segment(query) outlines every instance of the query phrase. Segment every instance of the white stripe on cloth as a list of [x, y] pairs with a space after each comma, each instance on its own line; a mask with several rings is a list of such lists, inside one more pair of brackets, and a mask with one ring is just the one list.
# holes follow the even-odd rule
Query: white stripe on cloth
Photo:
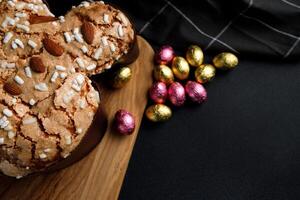
[[206, 49], [208, 49], [216, 40], [217, 39], [232, 25], [234, 21], [236, 21], [239, 17], [250, 9], [253, 4], [253, 0], [250, 0], [248, 5], [247, 8], [242, 11], [235, 17], [230, 21], [229, 22], [214, 38], [205, 48]]
[[300, 5], [298, 5], [289, 1], [285, 0], [280, 0], [283, 2], [293, 7], [300, 9]]
[[282, 31], [266, 23], [261, 20], [254, 17], [251, 17], [244, 14], [242, 14], [240, 15], [244, 17], [258, 22], [271, 30], [272, 30], [278, 33], [285, 35], [294, 39], [298, 39], [298, 36], [294, 35], [293, 34]]
[[139, 34], [141, 34], [144, 30], [148, 28], [148, 27], [154, 20], [155, 19], [162, 13], [163, 13], [163, 12], [169, 5], [167, 2], [152, 18], [144, 24], [144, 26], [140, 29]]
[[[189, 18], [179, 9], [173, 4], [170, 1], [166, 0], [165, 1], [176, 11], [186, 20], [200, 33], [205, 36], [213, 40], [214, 38], [214, 37], [208, 34], [203, 31]], [[234, 52], [238, 53], [239, 52], [232, 47], [218, 39], [215, 39], [215, 41], [220, 43], [221, 44]]]
[[284, 58], [287, 58], [295, 48], [298, 44], [300, 41], [300, 36], [294, 43], [284, 56]]

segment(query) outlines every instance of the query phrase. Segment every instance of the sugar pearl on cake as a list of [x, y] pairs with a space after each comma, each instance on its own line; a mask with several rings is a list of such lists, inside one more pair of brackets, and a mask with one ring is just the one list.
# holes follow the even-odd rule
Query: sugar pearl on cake
[[73, 32], [74, 34], [74, 36], [77, 42], [82, 43], [84, 43], [82, 36], [79, 32], [79, 29], [77, 28], [75, 28]]
[[128, 21], [126, 17], [125, 17], [123, 13], [119, 13], [118, 15], [120, 18], [123, 24], [126, 26], [128, 25]]
[[24, 84], [24, 80], [19, 76], [17, 74], [14, 78], [15, 82], [19, 84], [19, 85], [23, 85]]
[[10, 32], [7, 32], [4, 37], [3, 42], [5, 44], [9, 42], [13, 36], [14, 35]]
[[11, 45], [13, 49], [17, 49], [18, 47], [18, 46], [15, 42], [14, 40]]
[[75, 68], [73, 67], [71, 67], [69, 71], [71, 74], [76, 72]]
[[80, 30], [79, 27], [75, 27], [73, 30], [73, 34], [78, 34]]
[[90, 3], [86, 1], [83, 1], [81, 4], [82, 6], [86, 8], [90, 6]]
[[81, 87], [78, 85], [74, 84], [73, 83], [71, 87], [73, 87], [71, 88], [78, 92], [82, 91], [81, 90]]
[[83, 53], [87, 53], [88, 51], [88, 49], [84, 44], [81, 48], [81, 49]]
[[17, 103], [17, 99], [16, 98], [12, 98], [11, 103], [13, 105], [15, 105]]
[[14, 26], [15, 24], [15, 20], [9, 17], [6, 18], [6, 19], [9, 25]]
[[34, 41], [30, 40], [28, 40], [28, 45], [33, 48], [33, 49], [37, 47], [37, 45]]
[[116, 50], [116, 48], [114, 44], [112, 43], [110, 43], [110, 48], [111, 52], [115, 52]]
[[77, 134], [81, 134], [83, 132], [82, 128], [77, 128], [76, 131]]
[[15, 20], [10, 17], [7, 16], [4, 20], [1, 25], [4, 29], [5, 27], [6, 29], [7, 25], [13, 25], [11, 26], [15, 25]]
[[119, 25], [118, 28], [118, 35], [119, 37], [123, 37], [124, 35], [124, 33], [122, 25]]
[[68, 153], [61, 156], [64, 158], [68, 158], [66, 157], [70, 156], [70, 153]]
[[26, 67], [24, 68], [25, 74], [28, 78], [32, 78], [32, 73], [30, 67]]
[[86, 101], [84, 100], [79, 100], [79, 106], [82, 110], [83, 109], [86, 107]]
[[39, 155], [40, 159], [44, 159], [48, 157], [47, 156], [45, 153], [42, 153]]
[[59, 75], [61, 79], [65, 79], [67, 77], [67, 73], [63, 72], [59, 74]]
[[66, 135], [65, 138], [65, 140], [67, 145], [71, 145], [72, 143], [72, 139], [70, 135]]
[[63, 101], [66, 105], [67, 104], [71, 101], [75, 94], [73, 90], [69, 90], [63, 97]]
[[20, 48], [24, 49], [24, 45], [22, 41], [18, 39], [15, 39], [14, 41]]
[[109, 64], [105, 66], [105, 69], [109, 69], [113, 66]]
[[64, 16], [59, 16], [58, 19], [59, 19], [61, 23], [65, 22], [65, 20]]
[[22, 24], [17, 24], [16, 27], [23, 30], [28, 33], [30, 30], [31, 29], [27, 26]]
[[83, 75], [82, 74], [78, 74], [80, 75], [76, 76], [76, 80], [79, 85], [82, 85], [84, 83], [84, 79], [85, 80]]
[[74, 35], [77, 42], [82, 43], [83, 43], [83, 40], [81, 35], [77, 34], [75, 35]]
[[2, 129], [6, 128], [10, 123], [7, 119], [6, 120], [2, 122], [0, 126], [1, 126]]
[[7, 63], [6, 66], [6, 68], [11, 69], [15, 68], [16, 66], [16, 64], [14, 63]]
[[108, 45], [108, 41], [106, 36], [105, 36], [101, 38], [101, 41], [103, 46], [107, 46]]
[[59, 74], [56, 70], [52, 75], [50, 80], [52, 81], [50, 82], [55, 82], [59, 75]]
[[36, 101], [34, 99], [30, 99], [29, 102], [29, 103], [31, 106], [35, 105]]
[[7, 118], [8, 117], [4, 116], [0, 118], [0, 127], [3, 128], [4, 128], [3, 125], [7, 122]]
[[46, 154], [47, 153], [51, 152], [51, 149], [49, 148], [47, 148], [43, 150]]
[[0, 144], [4, 144], [4, 138], [2, 137], [0, 137]]
[[17, 134], [13, 131], [8, 131], [7, 135], [9, 139], [13, 139], [16, 135]]
[[102, 54], [103, 52], [103, 50], [100, 46], [95, 52], [93, 56], [94, 59], [98, 60]]
[[56, 70], [61, 71], [66, 71], [66, 68], [65, 67], [60, 65], [56, 65], [55, 68]]
[[17, 17], [22, 18], [27, 16], [27, 14], [23, 12], [18, 12], [14, 15]]
[[37, 120], [35, 117], [31, 117], [23, 120], [23, 125], [27, 125], [35, 123]]
[[83, 69], [85, 68], [85, 67], [84, 63], [82, 59], [78, 57], [79, 58], [75, 58], [77, 59], [75, 60], [79, 67]]
[[12, 111], [6, 108], [3, 110], [3, 114], [7, 117], [12, 117], [13, 115]]
[[15, 7], [15, 3], [11, 1], [9, 1], [7, 2], [9, 6], [14, 7]]
[[66, 42], [69, 43], [73, 40], [72, 39], [69, 33], [67, 32], [65, 32], [64, 35]]
[[96, 68], [96, 64], [92, 64], [88, 66], [85, 68], [89, 71], [91, 71], [95, 69]]
[[103, 17], [103, 19], [104, 23], [108, 24], [109, 22], [109, 15], [108, 14], [104, 14]]
[[46, 83], [39, 83], [35, 85], [34, 88], [39, 91], [43, 92], [48, 91], [48, 85], [47, 87]]
[[24, 21], [24, 25], [29, 26], [30, 26], [30, 22], [28, 21]]
[[100, 95], [98, 91], [95, 91], [95, 98], [98, 104], [99, 102], [100, 104]]

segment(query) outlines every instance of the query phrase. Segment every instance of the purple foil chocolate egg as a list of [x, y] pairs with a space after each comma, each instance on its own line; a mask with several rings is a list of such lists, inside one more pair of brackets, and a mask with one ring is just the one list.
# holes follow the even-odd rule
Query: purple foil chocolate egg
[[132, 134], [135, 128], [135, 122], [134, 118], [132, 114], [125, 110], [121, 109], [122, 110], [117, 111], [115, 115], [115, 122], [114, 120], [116, 130], [120, 133], [124, 135], [128, 135]]
[[204, 102], [207, 98], [207, 94], [206, 90], [201, 84], [194, 81], [188, 81], [186, 85], [185, 86], [185, 90], [187, 95], [191, 100], [192, 101], [200, 104], [200, 103]]
[[168, 92], [166, 84], [162, 82], [157, 82], [153, 84], [149, 91], [149, 95], [152, 100], [156, 103], [164, 103], [167, 97]]
[[158, 51], [155, 56], [155, 62], [158, 64], [163, 64], [165, 65], [171, 62], [175, 55], [174, 51], [172, 47], [168, 45], [164, 45], [166, 46], [162, 46]]
[[169, 99], [171, 103], [175, 106], [182, 106], [184, 103], [186, 98], [185, 97], [185, 90], [183, 86], [178, 82], [174, 82], [169, 86], [168, 93]]

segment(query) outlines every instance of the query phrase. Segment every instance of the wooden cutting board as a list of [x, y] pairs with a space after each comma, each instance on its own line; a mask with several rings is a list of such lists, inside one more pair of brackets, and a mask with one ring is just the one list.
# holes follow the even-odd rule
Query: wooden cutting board
[[[142, 38], [138, 36], [138, 43], [140, 51], [139, 57], [131, 66], [133, 70], [133, 76], [129, 83], [121, 89], [115, 90], [104, 89], [102, 92], [102, 105], [105, 109], [107, 113], [109, 123], [108, 128], [101, 142], [90, 154], [80, 161], [65, 169], [48, 174], [36, 175], [18, 180], [13, 178], [3, 177], [0, 178], [0, 199], [10, 200], [14, 199], [47, 200], [45, 199], [66, 200], [72, 199], [79, 200], [92, 200], [96, 199], [107, 200], [112, 200], [117, 199], [119, 194], [124, 177], [132, 151], [138, 132], [141, 121], [147, 101], [147, 91], [152, 82], [151, 74], [153, 69], [153, 51], [150, 45]], [[116, 110], [123, 108], [133, 113], [136, 119], [136, 130], [131, 136], [121, 136], [113, 132], [111, 124]]]

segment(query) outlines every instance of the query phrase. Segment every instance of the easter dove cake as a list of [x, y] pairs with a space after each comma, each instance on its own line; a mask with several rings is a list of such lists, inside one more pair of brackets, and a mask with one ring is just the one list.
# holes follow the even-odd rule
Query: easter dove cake
[[132, 25], [123, 12], [102, 2], [83, 2], [78, 6], [71, 9], [65, 16], [55, 17], [41, 0], [1, 0], [0, 5], [0, 38], [1, 42], [0, 57], [0, 170], [3, 174], [19, 178], [35, 172], [43, 171], [49, 167], [60, 162], [72, 154], [84, 138], [93, 122], [99, 106], [100, 98], [97, 89], [93, 87], [90, 77], [102, 72], [121, 60], [129, 54], [135, 41], [135, 33]]

